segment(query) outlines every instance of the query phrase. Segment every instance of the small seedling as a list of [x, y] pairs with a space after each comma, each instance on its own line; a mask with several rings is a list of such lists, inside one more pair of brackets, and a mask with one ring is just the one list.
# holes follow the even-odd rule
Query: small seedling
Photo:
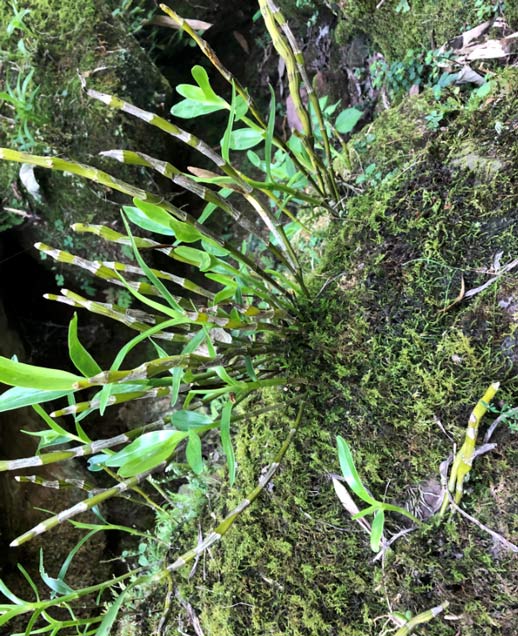
[[[385, 636], [389, 633], [393, 633], [396, 628], [395, 636], [406, 636], [413, 632], [415, 627], [422, 624], [430, 622], [434, 618], [445, 610], [449, 605], [449, 601], [444, 601], [443, 603], [426, 611], [414, 616], [408, 611], [404, 613], [398, 612], [391, 612], [388, 616], [388, 620], [379, 636]], [[395, 627], [394, 628], [388, 627], [391, 622]]]
[[[374, 498], [363, 484], [356, 469], [351, 450], [346, 442], [341, 436], [337, 436], [337, 446], [340, 465], [346, 484], [357, 497], [369, 505], [363, 510], [359, 510], [347, 491], [337, 479], [333, 479], [335, 490], [342, 503], [354, 520], [358, 520], [361, 524], [370, 534], [370, 543], [373, 551], [378, 552], [382, 544], [385, 516], [385, 512], [396, 512], [410, 518], [416, 525], [421, 522], [404, 508], [380, 501]], [[373, 514], [372, 524], [365, 523], [364, 517]]]

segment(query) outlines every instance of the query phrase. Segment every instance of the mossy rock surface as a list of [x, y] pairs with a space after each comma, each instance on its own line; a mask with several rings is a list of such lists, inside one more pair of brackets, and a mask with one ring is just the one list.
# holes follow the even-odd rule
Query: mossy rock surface
[[[477, 7], [475, 2], [463, 0], [408, 0], [408, 10], [404, 11], [404, 3], [392, 0], [381, 3], [377, 0], [344, 0], [340, 5], [341, 17], [337, 26], [336, 36], [338, 43], [348, 43], [352, 37], [360, 33], [368, 35], [375, 48], [385, 56], [388, 61], [402, 60], [409, 49], [420, 51], [438, 48], [465, 31], [483, 22], [492, 16], [491, 8], [495, 3], [487, 2], [483, 8]], [[507, 2], [504, 8], [504, 14], [512, 30], [518, 26], [518, 12], [513, 2]]]
[[[517, 582], [514, 556], [488, 534], [460, 516], [429, 520], [419, 529], [397, 540], [383, 562], [374, 562], [368, 537], [340, 506], [328, 475], [339, 470], [334, 439], [339, 434], [347, 438], [364, 481], [377, 497], [402, 504], [416, 496], [421, 485], [439, 482], [439, 465], [464, 438], [469, 414], [491, 382], [502, 382], [495, 405], [516, 404], [518, 282], [514, 270], [498, 277], [498, 270], [518, 255], [516, 108], [518, 104], [517, 71], [504, 73], [489, 96], [473, 107], [455, 112], [446, 126], [433, 133], [422, 126], [427, 95], [406, 102], [374, 123], [364, 152], [377, 155], [383, 175], [398, 168], [392, 177], [348, 200], [344, 214], [330, 228], [327, 255], [313, 285], [313, 299], [304, 310], [305, 330], [292, 344], [286, 361], [293, 375], [302, 379], [309, 393], [302, 425], [274, 481], [217, 546], [199, 561], [194, 577], [179, 583], [179, 595], [191, 605], [206, 636], [361, 636], [381, 634], [389, 602], [393, 611], [418, 613], [449, 600], [448, 619], [436, 618], [421, 630], [431, 636], [515, 634], [518, 628], [513, 599]], [[518, 522], [515, 505], [517, 438], [506, 423], [495, 433], [496, 450], [476, 459], [461, 504], [468, 513], [507, 538], [517, 538]], [[282, 406], [283, 416], [270, 414], [241, 426], [234, 436], [239, 472], [237, 487], [212, 501], [212, 512], [220, 519], [254, 484], [281, 444], [296, 413]], [[475, 289], [495, 277], [499, 279], [477, 294], [459, 299], [463, 281], [466, 290]], [[386, 524], [390, 535], [406, 525], [403, 519], [391, 514]], [[477, 162], [462, 163], [467, 147], [478, 156]], [[279, 394], [264, 395], [266, 403], [279, 403]], [[178, 618], [186, 626], [190, 620], [179, 605]], [[481, 424], [484, 431], [494, 415], [489, 414]], [[494, 121], [502, 122], [496, 135]], [[354, 140], [364, 142], [367, 132]], [[390, 160], [397, 153], [397, 166]]]
[[[17, 68], [24, 79], [32, 71], [32, 88], [40, 87], [35, 103], [34, 119], [27, 121], [33, 138], [30, 147], [21, 148], [36, 154], [60, 155], [94, 165], [142, 187], [153, 187], [153, 177], [142, 170], [130, 169], [98, 157], [99, 151], [123, 147], [136, 149], [166, 159], [171, 146], [165, 136], [139, 120], [125, 116], [86, 96], [81, 87], [80, 74], [84, 77], [88, 87], [119, 96], [145, 109], [163, 112], [170, 90], [159, 71], [131, 34], [125, 20], [112, 16], [112, 10], [119, 3], [100, 0], [31, 0], [23, 5], [31, 12], [24, 18], [25, 28], [7, 36], [5, 29], [12, 17], [10, 3], [2, 3], [0, 10], [0, 45], [8, 60], [1, 71], [12, 85], [17, 81]], [[111, 222], [119, 217], [121, 198], [106, 189], [67, 175], [36, 169], [36, 176], [41, 188], [41, 200], [37, 201], [25, 193], [17, 177], [19, 167], [3, 161], [0, 166], [0, 190], [4, 205], [29, 210], [40, 220], [24, 224], [22, 241], [28, 245], [38, 240], [88, 256], [99, 255], [103, 249], [98, 240], [75, 235], [69, 228], [73, 222]], [[17, 148], [19, 121], [10, 110], [12, 122], [2, 119], [2, 145]], [[26, 53], [22, 54], [17, 48], [18, 40], [24, 40]]]

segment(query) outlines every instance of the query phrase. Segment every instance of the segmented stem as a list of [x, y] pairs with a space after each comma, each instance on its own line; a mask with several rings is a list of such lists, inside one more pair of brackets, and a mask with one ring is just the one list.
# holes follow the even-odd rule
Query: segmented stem
[[138, 475], [122, 481], [115, 486], [92, 496], [57, 514], [38, 524], [12, 541], [10, 547], [16, 547], [52, 529], [63, 522], [72, 518], [77, 515], [87, 511], [110, 498], [121, 494], [132, 488], [153, 473], [161, 470], [166, 467], [167, 462], [163, 462], [159, 465]]
[[18, 470], [46, 465], [78, 457], [82, 457], [94, 454], [102, 450], [110, 448], [131, 441], [146, 431], [155, 429], [161, 426], [165, 426], [165, 422], [161, 419], [142, 427], [136, 428], [124, 433], [110, 438], [98, 440], [87, 444], [83, 444], [72, 448], [44, 453], [26, 458], [11, 460], [4, 460], [0, 461], [0, 471], [9, 471]]
[[67, 478], [65, 479], [45, 479], [36, 475], [16, 475], [15, 480], [20, 483], [32, 483], [46, 488], [57, 489], [75, 488], [89, 492], [95, 491], [96, 487], [91, 483], [84, 480]]
[[[231, 254], [237, 261], [246, 265], [252, 271], [282, 294], [285, 295], [285, 291], [273, 277], [268, 274], [252, 259], [248, 257], [229, 243], [220, 239], [218, 235], [196, 221], [186, 212], [177, 208], [163, 198], [134, 186], [114, 177], [103, 171], [88, 165], [55, 157], [47, 157], [34, 155], [5, 148], [0, 148], [0, 159], [29, 164], [77, 175], [136, 198], [158, 205], [179, 220], [188, 223]], [[111, 96], [105, 96], [111, 100]], [[162, 120], [167, 124], [166, 120]]]
[[[253, 189], [233, 167], [201, 140], [157, 115], [139, 108], [115, 96], [88, 89], [87, 94], [91, 97], [101, 101], [112, 108], [120, 110], [138, 118], [160, 129], [200, 152], [209, 159], [226, 174], [232, 178], [237, 191], [239, 191], [252, 206], [263, 222], [276, 239], [280, 247], [283, 251], [291, 268], [295, 271], [299, 270], [296, 256], [283, 230], [267, 207], [260, 202], [253, 193]], [[185, 218], [175, 215], [181, 220], [188, 222], [204, 234], [209, 235], [206, 227], [198, 224], [189, 216], [189, 221]], [[159, 203], [163, 208], [163, 203]]]
[[[211, 46], [189, 25], [188, 21], [181, 17], [167, 5], [161, 4], [159, 8], [175, 21], [182, 30], [188, 34], [215, 68], [229, 84], [234, 85], [239, 95], [246, 101], [253, 116], [256, 120], [261, 128], [266, 129], [267, 125], [260, 114], [255, 104], [253, 99], [239, 81], [221, 62]], [[313, 174], [300, 162], [298, 158], [284, 142], [274, 135], [272, 140], [275, 146], [281, 149], [288, 154], [298, 168], [307, 178], [316, 191], [323, 195], [324, 191], [315, 180]]]
[[449, 605], [449, 601], [445, 601], [439, 605], [417, 615], [412, 618], [396, 632], [395, 636], [408, 636], [418, 625], [430, 622], [434, 618], [444, 611]]
[[[72, 225], [72, 229], [77, 232], [85, 232], [92, 233], [108, 241], [122, 245], [131, 246], [131, 241], [129, 237], [118, 232], [106, 226], [91, 224], [76, 223]], [[253, 294], [258, 297], [286, 312], [290, 307], [285, 299], [286, 293], [282, 297], [272, 294], [261, 280], [254, 278], [251, 282]], [[176, 252], [174, 247], [149, 239], [134, 237], [135, 246], [140, 250], [145, 249], [153, 249], [162, 253], [169, 257], [181, 262], [185, 262], [185, 259], [180, 257]], [[222, 267], [230, 275], [236, 277], [243, 277], [243, 273], [224, 261], [218, 261], [218, 267]], [[191, 291], [197, 292], [196, 285], [187, 279], [183, 279], [183, 287]], [[288, 289], [294, 288], [293, 283], [283, 275], [276, 273], [279, 278], [285, 283]], [[244, 310], [238, 306], [234, 306], [238, 312], [249, 311], [251, 307]]]
[[[218, 526], [193, 548], [180, 556], [173, 563], [167, 567], [167, 571], [170, 572], [177, 570], [196, 558], [222, 538], [242, 513], [252, 504], [276, 473], [300, 425], [303, 413], [304, 403], [301, 403], [296, 419], [286, 438], [271, 464], [262, 472], [257, 485], [221, 522]], [[164, 573], [159, 573], [158, 578], [162, 578]]]
[[188, 176], [184, 174], [169, 162], [156, 159], [144, 153], [126, 150], [110, 150], [99, 153], [103, 156], [114, 159], [122, 163], [133, 165], [138, 165], [148, 167], [156, 171], [184, 189], [194, 194], [208, 203], [212, 203], [224, 211], [237, 223], [245, 230], [264, 242], [264, 238], [257, 232], [257, 228], [244, 214], [216, 192], [200, 184]]
[[[462, 497], [464, 480], [471, 469], [474, 457], [478, 429], [480, 421], [486, 412], [489, 404], [494, 397], [500, 386], [499, 382], [495, 382], [490, 385], [473, 410], [469, 418], [464, 442], [454, 459], [448, 483], [448, 489], [449, 493], [455, 493], [455, 503], [459, 503]], [[441, 507], [440, 514], [442, 517], [448, 506], [448, 493], [446, 493]]]
[[289, 44], [298, 73], [302, 79], [310, 102], [314, 110], [322, 138], [326, 157], [327, 170], [324, 169], [324, 177], [335, 200], [339, 200], [339, 195], [332, 168], [332, 158], [330, 145], [322, 113], [319, 102], [305, 68], [304, 58], [296, 39], [290, 27], [279, 8], [275, 4], [273, 0], [259, 0], [259, 4], [266, 3], [273, 17], [286, 37]]

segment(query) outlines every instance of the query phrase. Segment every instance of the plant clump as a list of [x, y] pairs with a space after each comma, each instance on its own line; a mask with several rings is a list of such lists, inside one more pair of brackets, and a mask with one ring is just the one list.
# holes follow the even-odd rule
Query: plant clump
[[[274, 46], [286, 69], [297, 129], [287, 140], [277, 135], [275, 92], [266, 116], [190, 23], [163, 4], [165, 15], [193, 39], [228, 86], [226, 92], [217, 92], [204, 65], [191, 68], [194, 83], [177, 86], [181, 98], [168, 120], [120, 97], [86, 87], [89, 98], [149, 124], [197, 152], [205, 163], [182, 170], [170, 162], [132, 148], [106, 149], [103, 158], [154, 172], [197, 197], [204, 210], [197, 218], [160, 195], [81, 162], [0, 148], [0, 158], [75, 175], [132, 198], [123, 208], [121, 232], [107, 225], [76, 223], [73, 229], [125, 248], [125, 261], [90, 260], [40, 242], [36, 248], [55, 261], [76, 266], [128, 292], [135, 304], [94, 301], [65, 288], [48, 299], [114, 319], [135, 332], [105, 369], [82, 344], [75, 313], [68, 329], [68, 352], [74, 371], [41, 367], [0, 357], [0, 379], [12, 387], [0, 396], [0, 410], [31, 406], [45, 425], [35, 457], [0, 461], [1, 471], [40, 466], [86, 456], [90, 471], [108, 474], [111, 485], [100, 489], [81, 484], [88, 494], [74, 506], [48, 517], [10, 542], [16, 547], [54, 530], [65, 520], [94, 534], [116, 529], [141, 540], [127, 570], [88, 588], [70, 589], [62, 572], [50, 582], [51, 598], [19, 599], [1, 582], [5, 597], [0, 624], [27, 615], [26, 633], [75, 631], [109, 634], [122, 607], [145, 617], [137, 623], [140, 633], [175, 633], [176, 628], [226, 636], [282, 633], [294, 636], [387, 634], [393, 627], [402, 636], [425, 622], [435, 636], [450, 634], [452, 623], [470, 634], [513, 633], [512, 594], [515, 585], [510, 538], [517, 527], [509, 497], [516, 488], [511, 432], [503, 426], [497, 433], [499, 449], [476, 459], [466, 472], [455, 460], [449, 482], [461, 479], [463, 516], [435, 516], [421, 513], [431, 491], [444, 494], [439, 469], [457, 442], [471, 463], [475, 428], [489, 408], [509, 414], [516, 391], [516, 223], [515, 71], [488, 81], [466, 100], [452, 89], [452, 99], [429, 127], [426, 101], [403, 104], [345, 144], [338, 132], [350, 133], [362, 114], [347, 108], [331, 123], [327, 103], [315, 94], [293, 33], [273, 0], [259, 0], [259, 7]], [[166, 399], [169, 410], [152, 422], [116, 436], [91, 438], [81, 422], [93, 412], [102, 416], [130, 401]], [[86, 527], [74, 518], [112, 498], [129, 496], [157, 512], [156, 536], [103, 520]], [[299, 207], [330, 218], [324, 255], [317, 271], [308, 276], [291, 237], [312, 231], [295, 215]], [[177, 120], [221, 114], [227, 121], [216, 149], [178, 124]], [[183, 483], [197, 509], [207, 485], [211, 504], [202, 519], [178, 510], [179, 497], [169, 497], [167, 479], [171, 472]], [[369, 506], [357, 515], [344, 493], [336, 497], [337, 446], [346, 485]], [[215, 213], [234, 223], [247, 238], [239, 244], [216, 232], [208, 221]], [[72, 609], [87, 599], [98, 606], [85, 618]], [[250, 175], [234, 157], [243, 151], [254, 170]], [[189, 265], [186, 276], [159, 263]], [[173, 529], [186, 528], [169, 551]], [[397, 121], [415, 111], [414, 125]], [[365, 532], [366, 517], [373, 515], [369, 540]], [[71, 618], [63, 621], [55, 609], [66, 608]], [[143, 359], [133, 365], [127, 358], [138, 351]], [[32, 589], [37, 589], [28, 572], [20, 569]]]
[[[382, 563], [373, 563], [367, 535], [343, 511], [333, 491], [329, 474], [337, 471], [335, 435], [347, 438], [359, 468], [376, 497], [409, 507], [432, 482], [438, 485], [440, 464], [463, 439], [470, 413], [490, 382], [500, 380], [502, 394], [495, 407], [504, 409], [516, 399], [516, 359], [509, 347], [517, 326], [513, 302], [518, 293], [515, 274], [504, 267], [517, 255], [515, 139], [516, 72], [508, 71], [493, 83], [490, 96], [477, 103], [477, 109], [459, 109], [446, 127], [422, 135], [426, 97], [408, 100], [352, 140], [365, 153], [377, 158], [382, 174], [396, 172], [348, 201], [345, 212], [331, 224], [325, 260], [311, 284], [311, 301], [307, 304], [304, 337], [294, 343], [286, 364], [304, 378], [312, 397], [295, 441], [273, 486], [262, 495], [263, 505], [248, 512], [240, 526], [181, 589], [182, 598], [192, 604], [206, 633], [256, 635], [378, 634], [391, 610], [419, 612], [447, 601], [455, 622], [436, 620], [429, 624], [427, 634], [446, 635], [458, 624], [468, 634], [513, 634], [517, 626], [511, 605], [516, 579], [513, 552], [458, 514], [440, 526], [431, 521], [396, 541]], [[505, 425], [497, 433], [498, 450], [475, 459], [462, 501], [468, 513], [507, 538], [516, 537], [517, 519], [512, 503], [516, 486], [514, 436]], [[243, 482], [252, 479], [272, 438], [287, 425], [281, 419], [267, 416], [238, 432], [236, 456]], [[457, 161], [468, 143], [477, 148], [478, 163], [467, 165]], [[395, 514], [386, 520], [392, 535], [409, 525]], [[386, 149], [387, 138], [398, 155], [396, 163]], [[230, 493], [212, 504], [216, 515]], [[492, 161], [502, 162], [498, 172], [487, 168]], [[493, 133], [496, 120], [502, 123], [501, 136]], [[468, 293], [493, 280], [486, 288], [472, 295]]]

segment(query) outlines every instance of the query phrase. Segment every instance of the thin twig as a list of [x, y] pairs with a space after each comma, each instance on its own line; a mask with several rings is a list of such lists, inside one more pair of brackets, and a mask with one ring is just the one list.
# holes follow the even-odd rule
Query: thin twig
[[440, 420], [437, 416], [434, 416], [434, 421], [446, 437], [452, 442], [454, 442], [454, 440], [453, 436], [448, 433]]
[[483, 441], [485, 445], [491, 438], [495, 430], [500, 423], [504, 422], [507, 418], [511, 417], [518, 416], [518, 407], [517, 407], [504, 412], [500, 414], [498, 418], [494, 421], [488, 429], [485, 435]]
[[499, 542], [501, 543], [508, 549], [515, 553], [518, 553], [518, 546], [514, 544], [508, 540], [500, 534], [486, 526], [474, 517], [470, 515], [457, 505], [454, 500], [451, 494], [452, 493], [448, 493], [449, 502], [453, 509], [458, 512], [463, 516], [476, 525], [482, 530], [486, 532]]
[[372, 560], [373, 563], [377, 561], [382, 558], [385, 554], [387, 549], [398, 539], [403, 536], [417, 529], [417, 526], [414, 525], [402, 530], [396, 534], [391, 537], [387, 542], [387, 540], [383, 543], [382, 548], [376, 555]]
[[168, 572], [167, 583], [168, 589], [164, 601], [164, 608], [159, 622], [157, 627], [156, 634], [158, 636], [165, 636], [165, 630], [171, 610], [171, 603], [173, 595], [173, 583], [171, 575]]
[[187, 601], [182, 598], [177, 588], [175, 594], [177, 599], [182, 606], [185, 610], [187, 614], [188, 619], [196, 635], [197, 636], [205, 636], [203, 631], [199, 620], [191, 604]]

